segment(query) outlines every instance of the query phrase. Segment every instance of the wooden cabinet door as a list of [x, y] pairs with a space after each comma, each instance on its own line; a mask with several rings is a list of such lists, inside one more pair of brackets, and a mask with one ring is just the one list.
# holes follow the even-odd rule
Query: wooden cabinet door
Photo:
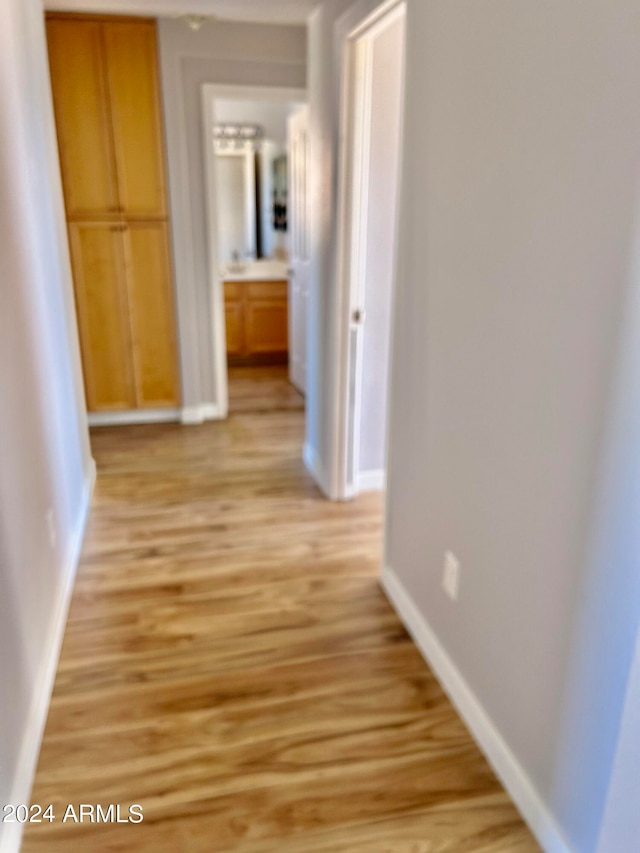
[[166, 216], [164, 167], [162, 145], [163, 134], [161, 124], [156, 47], [156, 30], [153, 22], [110, 22], [103, 25], [103, 33], [116, 154], [119, 196], [125, 217], [153, 218]]
[[92, 21], [50, 18], [47, 22], [48, 47], [53, 97], [67, 216], [69, 218], [117, 218], [119, 206], [109, 108], [103, 61], [101, 25]]
[[69, 224], [69, 230], [79, 331], [83, 360], [85, 388], [89, 411], [134, 408], [136, 400], [131, 358], [131, 349], [126, 288], [125, 284], [121, 226], [107, 223], [78, 222]]
[[225, 302], [226, 347], [227, 356], [231, 356], [242, 355], [244, 346], [243, 337], [243, 309], [242, 302], [236, 301]]
[[225, 307], [226, 347], [227, 356], [238, 356], [244, 354], [244, 326], [243, 287], [241, 283], [226, 281], [224, 285]]
[[275, 353], [286, 353], [288, 349], [288, 325], [287, 282], [282, 282], [246, 283], [245, 310], [245, 332], [246, 350], [248, 354]]
[[126, 262], [128, 298], [132, 336], [137, 405], [141, 407], [177, 406], [179, 402], [179, 389], [174, 304], [166, 222], [130, 222], [123, 232]]

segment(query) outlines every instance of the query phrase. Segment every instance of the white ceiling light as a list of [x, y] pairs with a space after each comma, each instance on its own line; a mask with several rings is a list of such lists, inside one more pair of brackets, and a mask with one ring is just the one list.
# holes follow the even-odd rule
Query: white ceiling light
[[207, 21], [213, 20], [213, 16], [209, 16], [200, 14], [185, 14], [179, 16], [190, 28], [194, 32], [199, 30]]

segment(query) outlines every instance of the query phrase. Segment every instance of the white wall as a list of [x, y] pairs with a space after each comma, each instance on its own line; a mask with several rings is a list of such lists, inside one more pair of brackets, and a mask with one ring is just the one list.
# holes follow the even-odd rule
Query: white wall
[[[640, 356], [638, 233], [640, 206], [640, 122], [636, 83], [640, 76], [640, 7], [635, 0], [543, 0], [533, 3], [422, 0], [408, 5], [407, 92], [398, 302], [396, 308], [388, 504], [388, 561], [411, 601], [503, 739], [546, 814], [557, 822], [573, 850], [588, 853], [596, 847], [615, 751], [640, 612], [640, 551], [637, 532], [640, 507]], [[454, 606], [440, 587], [444, 550], [456, 552], [462, 565], [460, 600]]]
[[613, 769], [610, 788], [598, 846], [598, 853], [622, 853], [636, 850], [640, 836], [640, 811], [637, 800], [638, 780], [638, 769], [640, 765], [640, 633], [636, 648], [633, 666], [626, 697], [624, 714]]
[[287, 120], [301, 105], [293, 102], [241, 99], [217, 98], [215, 102], [215, 113], [217, 122], [242, 123], [260, 124], [265, 129], [265, 138], [283, 147], [287, 144]]
[[[42, 7], [38, 0], [5, 0], [0, 7], [0, 256], [3, 262], [0, 289], [0, 385], [2, 405], [0, 420], [0, 685], [0, 802], [27, 802], [49, 699], [90, 489], [92, 469], [84, 404], [71, 281], [48, 73]], [[0, 826], [0, 844], [11, 850], [11, 825]], [[56, 542], [49, 542], [47, 512], [51, 511], [56, 530]]]
[[396, 227], [398, 194], [401, 105], [404, 63], [404, 20], [397, 17], [394, 22], [372, 39], [371, 137], [367, 194], [367, 219], [364, 305], [366, 313], [363, 336], [360, 438], [358, 466], [360, 475], [381, 474], [385, 468], [386, 434], [392, 303], [396, 256]]
[[211, 403], [215, 398], [210, 293], [206, 231], [206, 207], [201, 99], [201, 87], [204, 83], [291, 88], [306, 88], [306, 32], [304, 27], [257, 25], [220, 22], [209, 23], [195, 33], [179, 20], [161, 19], [159, 23], [159, 44], [166, 133], [181, 363], [183, 402], [187, 407]]

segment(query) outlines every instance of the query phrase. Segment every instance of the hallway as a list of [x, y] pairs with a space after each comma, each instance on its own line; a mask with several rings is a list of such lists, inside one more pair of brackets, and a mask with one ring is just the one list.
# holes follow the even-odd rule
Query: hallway
[[[54, 805], [57, 821], [27, 826], [24, 853], [71, 851], [244, 851], [432, 851], [524, 853], [538, 848], [379, 589], [376, 578], [381, 547], [382, 500], [374, 493], [342, 505], [322, 500], [300, 460], [304, 426], [303, 411], [233, 415], [228, 421], [188, 428], [166, 425], [94, 430], [92, 438], [98, 481], [31, 802]], [[144, 806], [141, 824], [61, 824], [66, 803], [121, 804], [124, 815], [132, 802]]]

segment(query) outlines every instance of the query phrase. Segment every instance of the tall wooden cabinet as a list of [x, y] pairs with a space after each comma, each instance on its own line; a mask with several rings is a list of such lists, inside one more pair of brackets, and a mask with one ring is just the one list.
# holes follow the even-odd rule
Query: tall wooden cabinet
[[175, 322], [169, 247], [166, 190], [157, 65], [155, 22], [144, 19], [119, 19], [51, 14], [46, 18], [52, 84], [88, 409], [95, 411], [177, 406], [179, 399]]

